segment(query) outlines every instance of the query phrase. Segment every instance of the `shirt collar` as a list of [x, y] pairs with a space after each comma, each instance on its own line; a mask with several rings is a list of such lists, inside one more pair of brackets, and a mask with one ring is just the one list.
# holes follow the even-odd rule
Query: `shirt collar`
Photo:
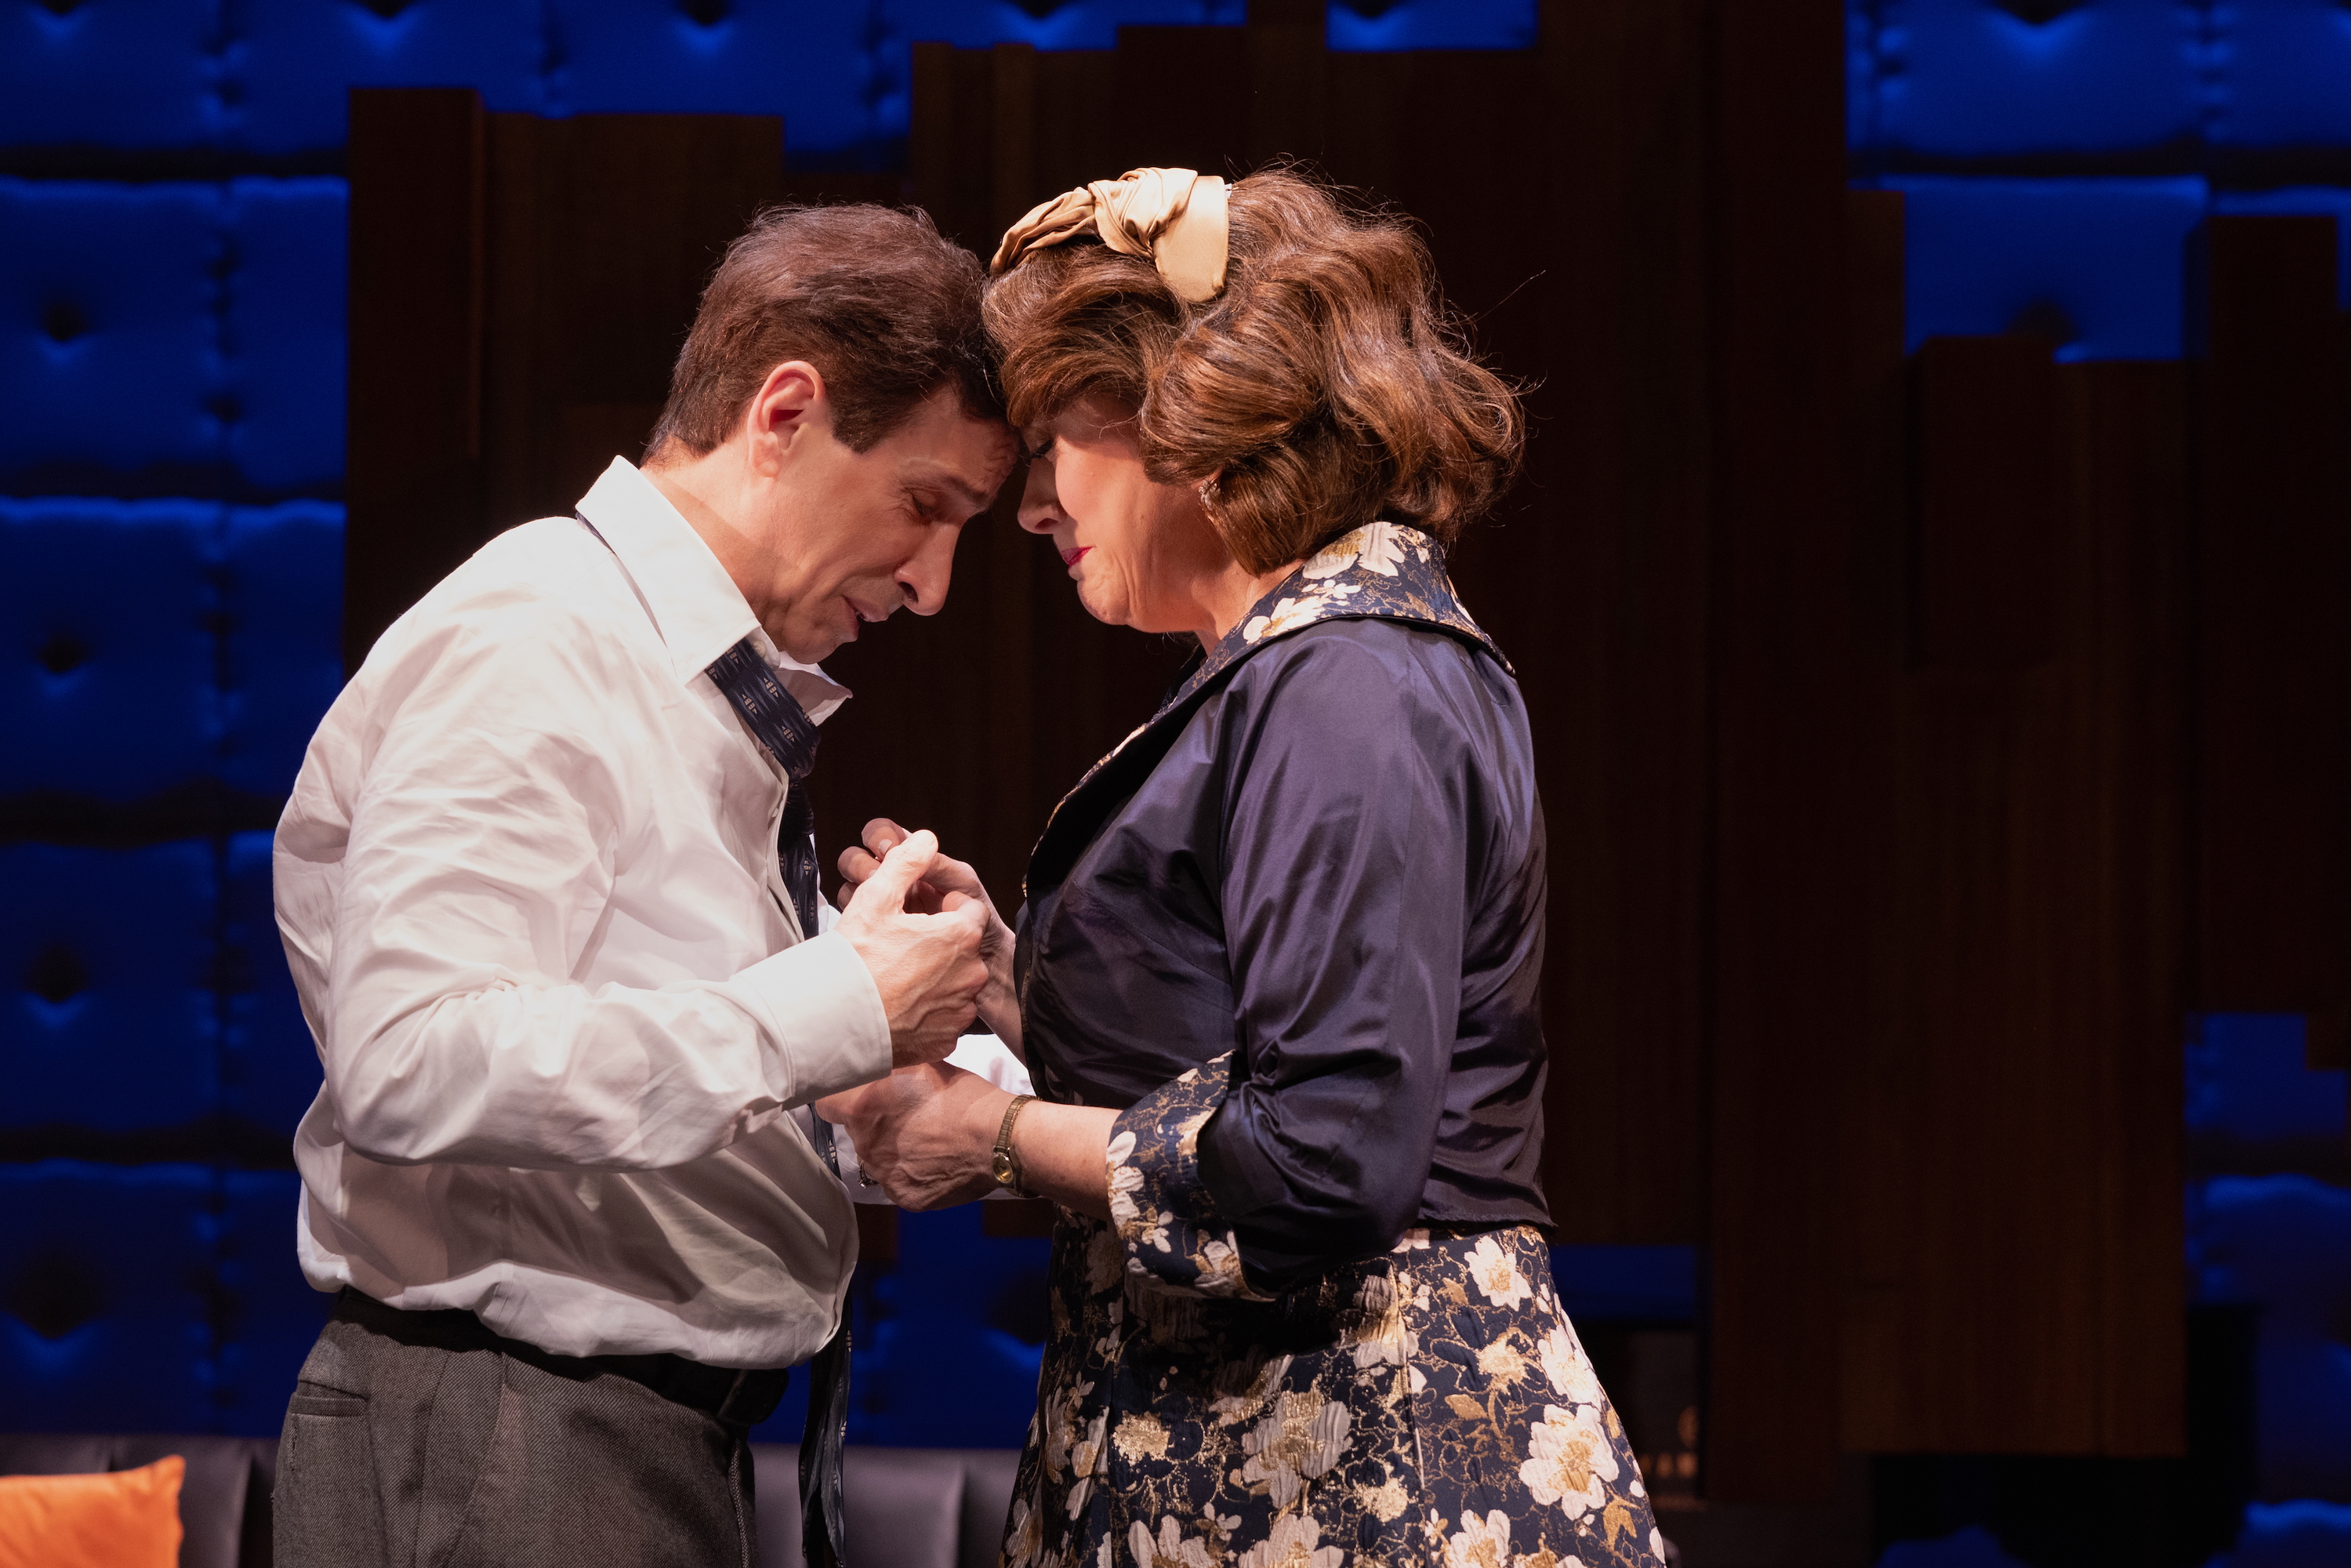
[[799, 662], [778, 649], [761, 627], [741, 591], [708, 546], [649, 478], [625, 458], [617, 455], [578, 507], [617, 557], [653, 621], [682, 685], [702, 674], [712, 662], [747, 636], [815, 723], [823, 723], [852, 694], [830, 677], [817, 665]]

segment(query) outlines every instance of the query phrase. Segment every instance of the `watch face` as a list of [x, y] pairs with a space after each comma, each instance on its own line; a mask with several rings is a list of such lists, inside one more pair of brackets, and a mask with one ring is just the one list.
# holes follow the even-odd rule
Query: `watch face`
[[999, 1150], [993, 1153], [991, 1166], [993, 1177], [1000, 1184], [1008, 1184], [1012, 1177], [1011, 1161], [1007, 1152]]

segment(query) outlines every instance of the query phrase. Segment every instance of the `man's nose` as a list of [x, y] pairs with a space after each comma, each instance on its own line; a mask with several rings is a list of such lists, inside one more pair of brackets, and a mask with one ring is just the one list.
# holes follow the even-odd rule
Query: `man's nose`
[[935, 615], [946, 604], [951, 577], [953, 555], [961, 529], [940, 528], [897, 574], [897, 580], [905, 596], [908, 609], [919, 616]]

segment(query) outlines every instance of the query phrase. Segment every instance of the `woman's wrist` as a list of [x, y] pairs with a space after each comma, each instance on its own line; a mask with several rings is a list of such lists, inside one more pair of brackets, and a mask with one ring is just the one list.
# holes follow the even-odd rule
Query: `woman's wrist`
[[1010, 982], [1008, 971], [1000, 977], [993, 974], [982, 990], [977, 1004], [978, 1019], [1018, 1057], [1025, 1061], [1022, 1046], [1020, 1012], [1017, 998]]
[[1007, 1109], [1014, 1097], [1011, 1092], [991, 1088], [987, 1093], [974, 1096], [966, 1112], [967, 1159], [975, 1170], [994, 1179], [993, 1163], [998, 1136]]
[[1063, 1207], [1098, 1218], [1108, 1218], [1108, 1175], [1105, 1151], [1116, 1113], [1111, 1110], [1038, 1101], [1024, 1107], [1015, 1124], [1014, 1140], [1019, 1154], [1023, 1183], [1029, 1193], [1052, 1200]]

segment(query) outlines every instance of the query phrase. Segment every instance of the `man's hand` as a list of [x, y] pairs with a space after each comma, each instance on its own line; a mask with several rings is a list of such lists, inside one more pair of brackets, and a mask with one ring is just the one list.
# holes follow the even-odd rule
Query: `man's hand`
[[948, 1054], [975, 1016], [980, 993], [992, 978], [980, 953], [993, 912], [985, 903], [950, 891], [938, 900], [938, 913], [908, 913], [910, 897], [937, 861], [935, 837], [926, 831], [902, 838], [879, 862], [847, 904], [835, 931], [850, 942], [872, 976], [889, 1020], [894, 1067], [938, 1061]]
[[[1019, 1013], [1012, 985], [1012, 961], [1016, 944], [1014, 935], [999, 915], [983, 883], [969, 864], [935, 852], [928, 868], [908, 892], [904, 907], [910, 914], [932, 914], [952, 906], [957, 898], [979, 904], [985, 910], [985, 926], [979, 951], [990, 977], [977, 1004], [978, 1018], [1023, 1061]], [[841, 895], [844, 911], [852, 905], [896, 848], [911, 840], [908, 830], [888, 819], [876, 818], [864, 825], [862, 845], [847, 848], [838, 857], [837, 867], [844, 881]]]
[[849, 1127], [862, 1171], [877, 1180], [893, 1203], [909, 1209], [940, 1208], [981, 1197], [997, 1186], [990, 1168], [995, 1135], [1010, 1096], [976, 1075], [943, 1063], [900, 1069], [890, 1076], [816, 1103], [815, 1113]]

